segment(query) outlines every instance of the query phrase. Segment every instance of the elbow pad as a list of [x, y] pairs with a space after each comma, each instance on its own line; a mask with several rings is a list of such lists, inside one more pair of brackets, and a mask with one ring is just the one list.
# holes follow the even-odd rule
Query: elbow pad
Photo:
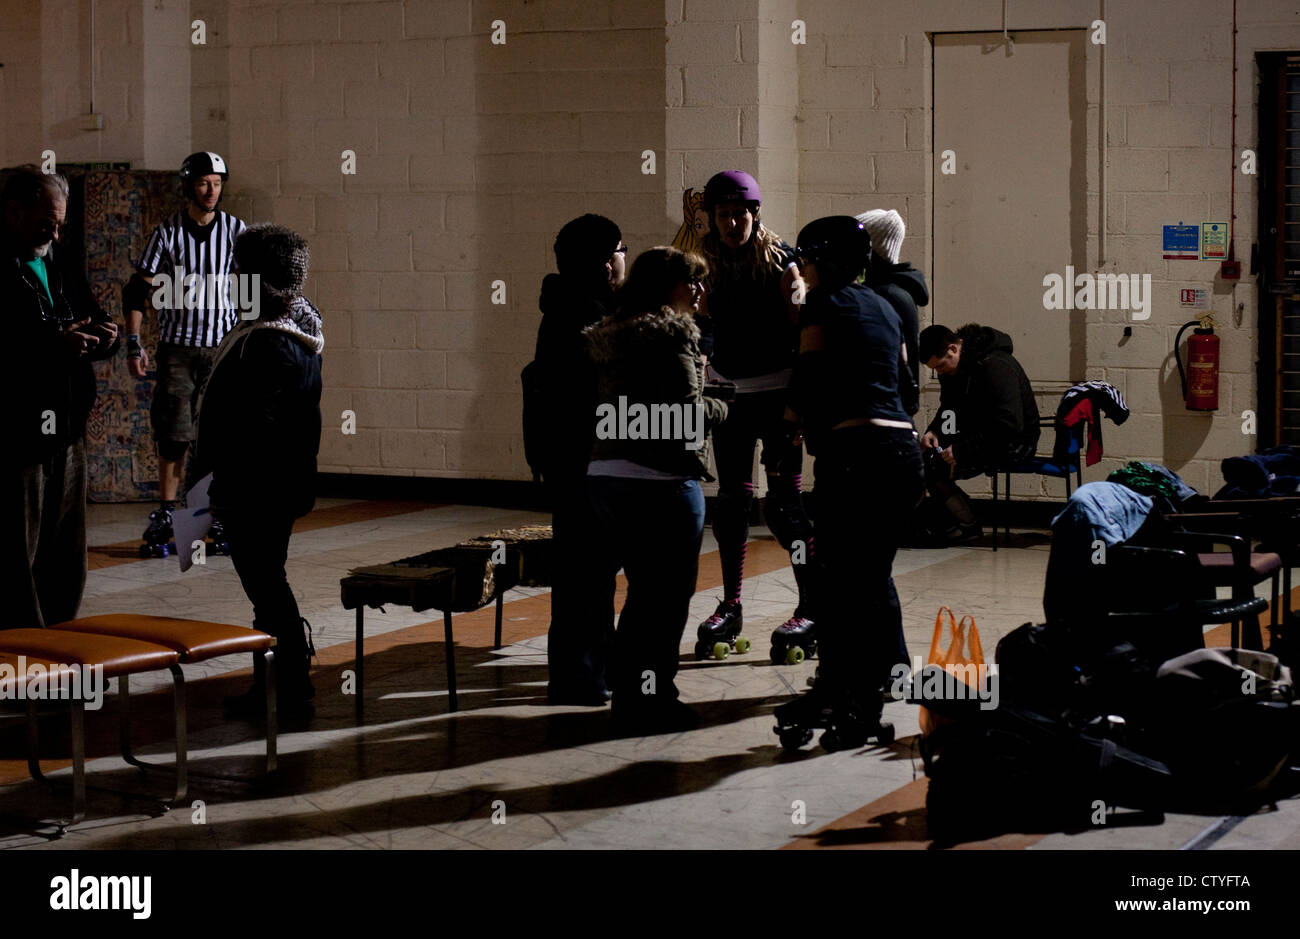
[[137, 272], [122, 287], [122, 308], [124, 314], [133, 310], [143, 311], [149, 309], [151, 285]]

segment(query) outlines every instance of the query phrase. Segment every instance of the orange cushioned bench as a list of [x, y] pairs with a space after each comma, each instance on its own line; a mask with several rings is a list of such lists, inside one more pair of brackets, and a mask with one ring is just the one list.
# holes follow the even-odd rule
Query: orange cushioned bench
[[[139, 614], [106, 614], [67, 621], [48, 628], [53, 630], [127, 638], [167, 647], [178, 653], [182, 664], [192, 664], [223, 656], [251, 653], [265, 661], [267, 706], [266, 727], [266, 773], [274, 772], [277, 760], [277, 728], [274, 653], [275, 638], [269, 634], [245, 627], [219, 623]], [[124, 729], [129, 700], [126, 680], [124, 676], [119, 683], [119, 695]], [[122, 740], [123, 757], [132, 764], [144, 768], [149, 766], [131, 755], [129, 741], [124, 732]], [[0, 633], [0, 646], [4, 637]]]
[[[14, 683], [25, 681], [29, 690], [36, 680], [29, 672], [35, 662], [65, 666], [67, 673], [80, 666], [102, 669], [102, 679], [125, 678], [131, 674], [168, 669], [173, 675], [176, 722], [176, 800], [183, 799], [187, 790], [185, 752], [184, 680], [179, 666], [180, 656], [175, 650], [156, 644], [127, 638], [36, 628], [24, 628], [0, 631], [0, 655], [15, 668], [20, 655], [25, 658], [29, 673], [10, 679]], [[70, 820], [58, 823], [60, 836], [85, 817], [84, 732], [84, 699], [70, 698], [73, 756], [73, 814]], [[32, 777], [39, 782], [47, 782], [40, 769], [36, 701], [29, 696], [27, 700], [28, 764]]]
[[[109, 614], [64, 622], [47, 628], [0, 631], [0, 653], [25, 654], [31, 662], [37, 657], [71, 665], [103, 666], [103, 679], [119, 678], [122, 756], [127, 762], [142, 769], [156, 768], [132, 755], [129, 736], [129, 675], [168, 668], [173, 678], [176, 737], [176, 789], [172, 804], [182, 802], [188, 792], [185, 686], [180, 664], [201, 662], [215, 657], [252, 652], [265, 660], [267, 704], [266, 735], [266, 772], [274, 771], [276, 763], [276, 708], [273, 636], [250, 628], [217, 623], [133, 614]], [[74, 821], [60, 827], [61, 832], [84, 817], [84, 770], [77, 767], [84, 759], [84, 702], [73, 702], [74, 794]], [[42, 778], [35, 760], [34, 705], [29, 701], [29, 765], [35, 778]]]

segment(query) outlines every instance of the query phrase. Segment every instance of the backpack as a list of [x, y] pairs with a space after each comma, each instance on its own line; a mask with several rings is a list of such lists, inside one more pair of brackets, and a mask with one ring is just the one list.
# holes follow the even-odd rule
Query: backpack
[[1180, 778], [1180, 800], [1191, 807], [1212, 811], [1254, 807], [1283, 772], [1300, 743], [1300, 706], [1296, 703], [1290, 670], [1273, 655], [1250, 650], [1213, 648], [1193, 651], [1165, 662], [1157, 671], [1155, 708], [1150, 725], [1149, 744]]
[[522, 418], [525, 458], [536, 482], [540, 480], [547, 461], [550, 404], [542, 367], [535, 359], [522, 370], [520, 376], [523, 394]]

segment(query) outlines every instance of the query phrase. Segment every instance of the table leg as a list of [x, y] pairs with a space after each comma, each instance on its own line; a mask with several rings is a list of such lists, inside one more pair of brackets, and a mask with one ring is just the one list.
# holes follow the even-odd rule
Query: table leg
[[355, 675], [355, 717], [358, 724], [363, 723], [364, 717], [364, 604], [357, 606], [356, 615], [355, 659], [354, 671]]
[[453, 635], [452, 626], [452, 613], [448, 610], [444, 610], [444, 617], [447, 678], [449, 694], [449, 711], [454, 712], [458, 709], [457, 701]]
[[503, 592], [498, 588], [495, 600], [495, 629], [494, 650], [499, 650], [502, 645], [503, 600]]

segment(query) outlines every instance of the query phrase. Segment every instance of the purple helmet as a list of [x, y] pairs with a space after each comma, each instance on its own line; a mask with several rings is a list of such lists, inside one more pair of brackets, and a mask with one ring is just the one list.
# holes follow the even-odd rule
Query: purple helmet
[[761, 194], [757, 181], [750, 175], [738, 169], [715, 174], [705, 185], [703, 204], [706, 211], [711, 215], [714, 207], [720, 204], [731, 202], [739, 202], [750, 203], [756, 206], [761, 205]]

